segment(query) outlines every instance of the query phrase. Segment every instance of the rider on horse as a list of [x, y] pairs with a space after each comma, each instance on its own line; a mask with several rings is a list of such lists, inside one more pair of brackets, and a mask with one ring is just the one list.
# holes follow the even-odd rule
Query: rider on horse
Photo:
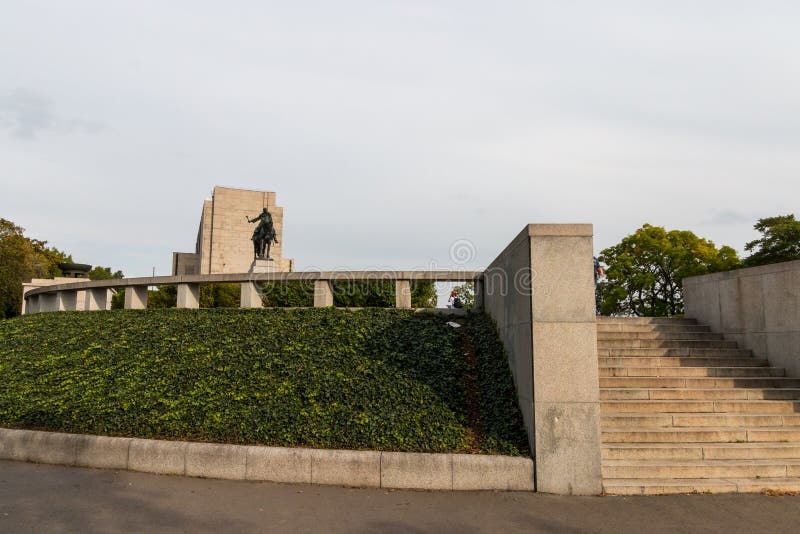
[[252, 239], [254, 246], [254, 256], [256, 259], [264, 257], [265, 248], [267, 253], [266, 259], [270, 260], [269, 253], [272, 243], [278, 243], [276, 236], [276, 232], [274, 228], [272, 217], [267, 208], [264, 208], [262, 213], [252, 219], [246, 216], [247, 222], [252, 223], [259, 222], [252, 235]]

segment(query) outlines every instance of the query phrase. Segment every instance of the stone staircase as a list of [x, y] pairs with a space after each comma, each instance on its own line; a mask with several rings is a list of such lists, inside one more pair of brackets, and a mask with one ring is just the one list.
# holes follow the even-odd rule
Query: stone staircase
[[601, 412], [602, 467], [604, 491], [609, 494], [654, 494], [700, 492], [800, 491], [800, 379], [786, 378], [784, 369], [769, 366], [766, 360], [754, 358], [752, 354], [690, 319], [646, 318], [603, 318], [597, 322]]

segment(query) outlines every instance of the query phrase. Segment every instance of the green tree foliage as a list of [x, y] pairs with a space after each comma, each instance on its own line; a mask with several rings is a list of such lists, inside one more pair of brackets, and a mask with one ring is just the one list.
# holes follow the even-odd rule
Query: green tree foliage
[[468, 282], [467, 283], [454, 287], [453, 289], [463, 304], [463, 308], [467, 309], [471, 309], [474, 305], [474, 282]]
[[626, 237], [619, 243], [602, 251], [599, 260], [608, 266], [606, 270], [606, 280], [601, 282], [598, 291], [601, 298], [601, 311], [604, 315], [621, 314], [630, 314], [642, 316], [671, 316], [683, 313], [682, 280], [686, 277], [733, 269], [739, 265], [739, 259], [734, 249], [725, 245], [718, 249], [713, 242], [699, 237], [690, 231], [668, 230], [646, 224], [633, 234]]
[[395, 304], [395, 281], [337, 281], [332, 284], [334, 297], [334, 306], [339, 307], [393, 307]]
[[159, 286], [157, 289], [148, 291], [148, 308], [156, 309], [169, 308], [175, 307], [177, 303], [177, 286], [173, 285], [167, 285], [165, 286]]
[[265, 306], [272, 307], [309, 307], [313, 306], [314, 292], [314, 282], [267, 282], [262, 285], [262, 300]]
[[119, 270], [112, 273], [111, 268], [109, 267], [95, 266], [88, 274], [88, 278], [94, 281], [99, 280], [103, 280], [120, 279], [124, 278], [123, 272]]
[[54, 248], [45, 246], [47, 242], [29, 238], [24, 235], [24, 229], [5, 219], [0, 218], [0, 318], [13, 317], [20, 313], [22, 294], [22, 283], [27, 282], [34, 278], [50, 278], [61, 275], [58, 264], [71, 261], [71, 257]]
[[749, 267], [795, 260], [800, 260], [800, 221], [796, 220], [794, 214], [759, 219], [754, 228], [762, 234], [762, 238], [749, 242], [745, 246], [745, 250], [752, 253], [743, 261], [743, 265]]
[[200, 286], [200, 308], [231, 308], [240, 306], [241, 286], [235, 283], [216, 283], [214, 284], [204, 284]]
[[417, 308], [435, 308], [437, 305], [437, 297], [435, 283], [432, 281], [414, 281], [411, 285], [411, 293], [412, 307]]

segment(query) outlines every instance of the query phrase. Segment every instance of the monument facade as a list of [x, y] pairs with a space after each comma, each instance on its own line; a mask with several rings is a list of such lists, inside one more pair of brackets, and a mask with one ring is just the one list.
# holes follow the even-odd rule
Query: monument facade
[[271, 217], [275, 240], [270, 247], [269, 255], [272, 259], [270, 270], [281, 272], [290, 272], [294, 270], [294, 260], [282, 257], [283, 208], [276, 205], [276, 194], [272, 192], [239, 189], [216, 186], [213, 191], [212, 198], [204, 200], [194, 253], [174, 252], [172, 275], [243, 273], [250, 271], [254, 259], [253, 244], [253, 225], [249, 221], [266, 209]]

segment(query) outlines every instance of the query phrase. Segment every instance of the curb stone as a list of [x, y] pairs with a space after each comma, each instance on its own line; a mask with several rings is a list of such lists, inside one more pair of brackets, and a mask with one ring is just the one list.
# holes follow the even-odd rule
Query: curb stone
[[208, 478], [359, 487], [376, 487], [397, 489], [534, 491], [533, 461], [527, 458], [487, 455], [413, 453], [250, 446], [86, 435], [0, 428], [0, 459], [72, 466], [119, 469], [149, 473], [193, 476]]

